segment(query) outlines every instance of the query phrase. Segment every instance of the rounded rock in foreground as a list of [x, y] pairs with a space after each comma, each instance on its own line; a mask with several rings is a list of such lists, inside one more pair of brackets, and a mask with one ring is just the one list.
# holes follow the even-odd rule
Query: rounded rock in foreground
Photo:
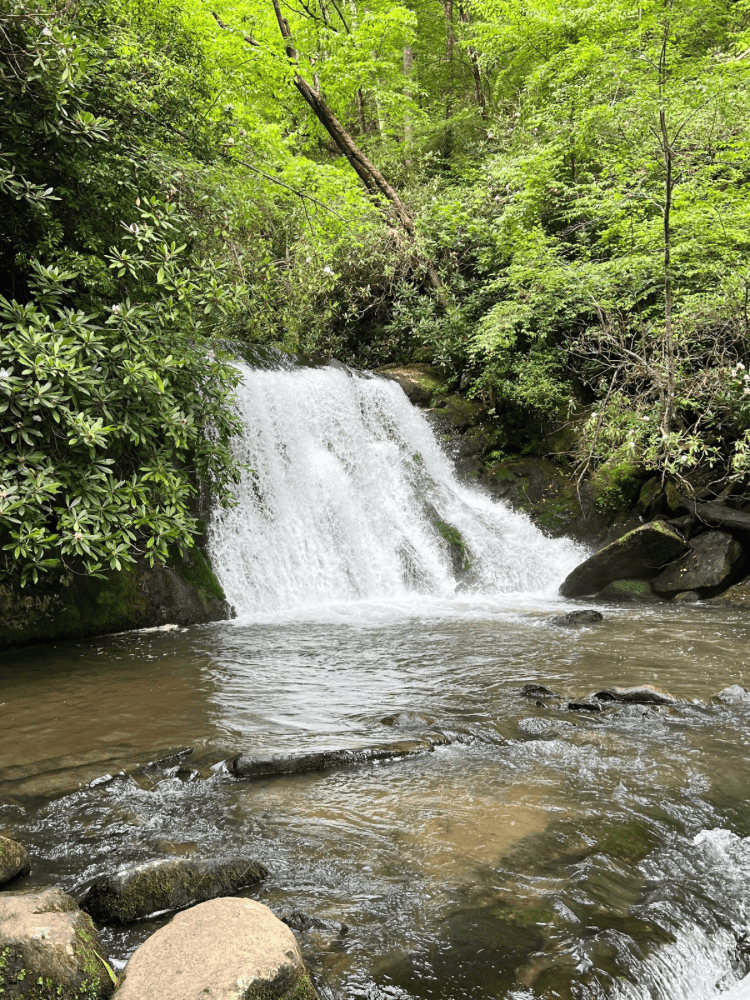
[[115, 994], [116, 1000], [250, 1000], [319, 1000], [308, 973], [293, 932], [263, 904], [244, 898], [218, 898], [178, 913], [171, 922], [147, 939], [130, 958], [123, 981]]
[[0, 989], [5, 997], [38, 998], [43, 994], [37, 988], [40, 981], [50, 990], [43, 995], [68, 1000], [103, 1000], [111, 995], [113, 986], [98, 937], [90, 917], [82, 912], [71, 897], [56, 886], [0, 892], [0, 951], [4, 959], [0, 973]]
[[28, 875], [31, 869], [29, 856], [27, 851], [23, 846], [8, 838], [0, 836], [0, 885], [22, 875]]

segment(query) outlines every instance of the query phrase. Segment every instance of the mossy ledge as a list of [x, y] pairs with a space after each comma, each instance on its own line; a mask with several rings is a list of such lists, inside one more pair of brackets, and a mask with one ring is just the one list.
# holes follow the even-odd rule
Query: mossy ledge
[[183, 625], [228, 619], [233, 615], [205, 552], [196, 546], [182, 557], [173, 559], [171, 565], [153, 568], [144, 563], [108, 573], [106, 580], [69, 575], [55, 581], [24, 589], [9, 583], [0, 584], [0, 648], [97, 635], [173, 623]]

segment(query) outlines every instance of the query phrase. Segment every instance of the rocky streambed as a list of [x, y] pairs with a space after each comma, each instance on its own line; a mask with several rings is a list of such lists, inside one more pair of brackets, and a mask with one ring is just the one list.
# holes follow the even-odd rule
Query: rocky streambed
[[[0, 832], [28, 851], [11, 854], [18, 873], [0, 889], [0, 900], [27, 907], [27, 926], [66, 926], [74, 955], [76, 927], [87, 936], [70, 995], [98, 968], [86, 989], [114, 990], [105, 961], [123, 982], [119, 996], [188, 997], [181, 975], [209, 990], [268, 966], [251, 957], [252, 940], [297, 970], [297, 989], [350, 998], [511, 997], [520, 989], [569, 997], [616, 996], [623, 976], [634, 997], [714, 997], [716, 981], [733, 983], [744, 975], [741, 945], [750, 872], [747, 749], [747, 627], [741, 615], [698, 605], [598, 605], [602, 610], [515, 596], [505, 603], [423, 603], [421, 611], [360, 605], [349, 618], [238, 624], [146, 633], [19, 653], [12, 675], [0, 679], [0, 700], [14, 709], [2, 719], [11, 737], [0, 758]], [[14, 990], [39, 985], [17, 975], [32, 965], [3, 922], [3, 947], [16, 949], [6, 967]], [[157, 737], [172, 740], [175, 750], [153, 752]], [[51, 738], [62, 754], [44, 756]], [[686, 972], [698, 953], [700, 975]]]

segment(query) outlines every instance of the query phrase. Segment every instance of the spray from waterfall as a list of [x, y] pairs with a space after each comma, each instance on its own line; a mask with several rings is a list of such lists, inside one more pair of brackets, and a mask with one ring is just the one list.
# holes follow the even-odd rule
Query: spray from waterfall
[[212, 562], [228, 598], [239, 615], [337, 602], [399, 600], [419, 594], [448, 598], [460, 592], [486, 595], [552, 592], [581, 556], [573, 542], [547, 539], [527, 518], [460, 482], [422, 412], [412, 406], [396, 382], [367, 375], [351, 375], [334, 367], [263, 370], [244, 367], [237, 401], [246, 429], [235, 445], [237, 459], [249, 466], [238, 489], [238, 506], [230, 511], [215, 511], [209, 533]]

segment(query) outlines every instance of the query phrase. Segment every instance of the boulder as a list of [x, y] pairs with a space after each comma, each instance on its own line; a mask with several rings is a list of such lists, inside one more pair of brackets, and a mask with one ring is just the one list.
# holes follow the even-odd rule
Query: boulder
[[358, 748], [326, 750], [299, 754], [241, 755], [229, 762], [229, 771], [237, 777], [246, 778], [259, 778], [273, 775], [297, 773], [376, 761], [404, 758], [433, 751], [435, 746], [448, 744], [450, 740], [441, 733], [433, 732], [418, 738], [385, 744], [379, 744]]
[[570, 612], [550, 619], [550, 624], [565, 626], [578, 626], [602, 621], [604, 617], [600, 612], [591, 609]]
[[746, 609], [750, 608], [750, 580], [745, 579], [731, 586], [717, 596], [713, 597], [705, 603], [709, 606], [718, 606], [724, 608], [742, 608]]
[[612, 582], [623, 579], [654, 579], [667, 564], [689, 551], [690, 547], [679, 533], [664, 522], [655, 521], [632, 530], [614, 542], [601, 549], [575, 568], [562, 583], [558, 591], [565, 597], [579, 597], [600, 592]]
[[[0, 894], [0, 953], [3, 959], [0, 969], [0, 989], [4, 998], [32, 998], [53, 996], [62, 1000], [102, 1000], [112, 994], [114, 986], [96, 931], [90, 917], [82, 912], [71, 897], [55, 886], [31, 889], [6, 891]], [[39, 988], [39, 980], [46, 989], [43, 995]]]
[[144, 918], [153, 913], [177, 909], [222, 896], [228, 896], [263, 879], [268, 873], [263, 865], [249, 858], [233, 857], [203, 858], [178, 857], [157, 860], [127, 868], [100, 878], [93, 883], [80, 903], [82, 909], [100, 922], [112, 921], [126, 923]]
[[738, 684], [734, 684], [720, 691], [716, 697], [721, 703], [733, 705], [750, 702], [750, 693], [742, 686]]
[[264, 905], [246, 898], [223, 898], [209, 901], [177, 914], [170, 922], [147, 939], [131, 956], [115, 1000], [262, 1000], [318, 1000], [293, 932]]
[[0, 836], [0, 885], [5, 883], [18, 876], [29, 874], [31, 869], [29, 856], [27, 851], [23, 846], [8, 838]]
[[652, 580], [652, 586], [657, 592], [668, 593], [714, 588], [719, 587], [727, 581], [733, 569], [743, 553], [742, 545], [729, 534], [721, 531], [707, 531], [693, 538], [690, 544], [692, 550], [673, 563]]
[[592, 696], [597, 700], [603, 702], [616, 702], [626, 704], [649, 705], [673, 705], [678, 704], [678, 699], [666, 692], [661, 691], [650, 685], [644, 685], [630, 688], [613, 687], [601, 690]]

